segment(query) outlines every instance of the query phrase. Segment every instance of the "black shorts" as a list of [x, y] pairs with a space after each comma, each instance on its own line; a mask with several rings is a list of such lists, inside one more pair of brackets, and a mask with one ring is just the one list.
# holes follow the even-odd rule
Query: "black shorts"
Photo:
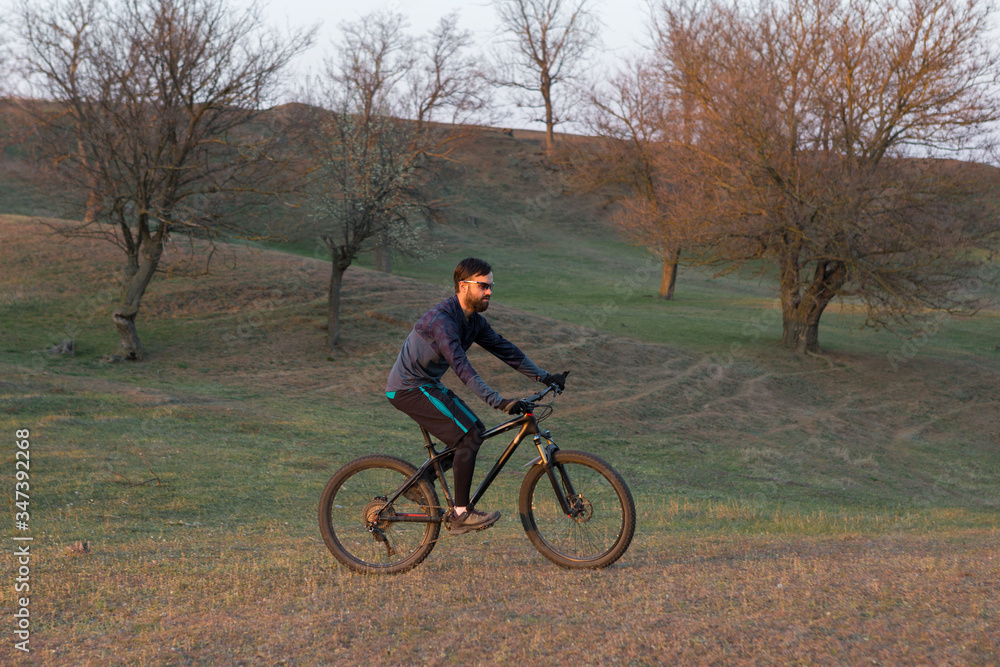
[[485, 430], [485, 426], [462, 399], [450, 390], [434, 385], [425, 385], [418, 388], [387, 393], [387, 397], [392, 405], [412, 418], [433, 436], [447, 446], [454, 446], [469, 432], [475, 430], [481, 433]]

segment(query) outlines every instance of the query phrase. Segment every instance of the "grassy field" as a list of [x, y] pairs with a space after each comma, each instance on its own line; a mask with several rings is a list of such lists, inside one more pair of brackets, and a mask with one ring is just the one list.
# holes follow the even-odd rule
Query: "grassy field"
[[[394, 277], [352, 267], [344, 293], [344, 350], [332, 357], [322, 348], [327, 267], [304, 246], [294, 253], [231, 245], [209, 277], [158, 276], [143, 306], [138, 326], [152, 358], [142, 365], [107, 363], [116, 339], [110, 320], [118, 259], [109, 245], [60, 239], [29, 218], [0, 217], [0, 408], [12, 538], [16, 430], [30, 429], [31, 656], [21, 656], [7, 631], [0, 661], [39, 664], [551, 664], [995, 664], [1000, 653], [1000, 428], [998, 312], [990, 309], [971, 319], [935, 319], [911, 340], [859, 330], [859, 315], [846, 305], [828, 315], [821, 331], [824, 357], [794, 358], [779, 347], [773, 287], [767, 280], [712, 277], [685, 267], [675, 303], [653, 300], [659, 272], [640, 251], [613, 236], [578, 202], [542, 182], [519, 209], [489, 218], [497, 202], [466, 195], [463, 213], [479, 222], [438, 229], [442, 251], [430, 260], [398, 262]], [[633, 489], [639, 516], [636, 540], [618, 565], [596, 572], [561, 571], [533, 551], [516, 518], [516, 493], [529, 451], [520, 452], [483, 503], [505, 515], [491, 531], [441, 541], [423, 565], [392, 579], [357, 577], [336, 564], [320, 540], [314, 514], [322, 486], [337, 467], [362, 453], [385, 452], [419, 461], [417, 429], [382, 398], [385, 376], [413, 320], [447, 293], [454, 260], [471, 253], [493, 260], [498, 288], [488, 317], [547, 370], [572, 369], [571, 382], [548, 426], [561, 447], [595, 452], [619, 468]], [[488, 381], [509, 396], [536, 388], [477, 352], [473, 362]], [[43, 351], [68, 336], [77, 344], [74, 358]], [[8, 628], [14, 627], [13, 583], [2, 583]], [[4, 572], [16, 571], [11, 547], [3, 551]], [[185, 249], [168, 249], [173, 264], [183, 263]], [[483, 407], [484, 422], [500, 420]]]

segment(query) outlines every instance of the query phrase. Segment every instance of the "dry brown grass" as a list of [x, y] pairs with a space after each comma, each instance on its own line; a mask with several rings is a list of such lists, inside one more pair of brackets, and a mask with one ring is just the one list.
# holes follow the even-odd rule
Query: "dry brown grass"
[[426, 563], [406, 576], [366, 579], [334, 566], [320, 545], [283, 534], [280, 526], [254, 542], [214, 535], [140, 543], [116, 553], [50, 554], [37, 567], [49, 573], [40, 581], [39, 628], [34, 664], [392, 664], [664, 664], [993, 665], [1000, 650], [1000, 534], [949, 530], [948, 534], [808, 539], [762, 537], [677, 537], [645, 531], [620, 565], [601, 572], [559, 571], [534, 553], [512, 523], [496, 530], [441, 543]]

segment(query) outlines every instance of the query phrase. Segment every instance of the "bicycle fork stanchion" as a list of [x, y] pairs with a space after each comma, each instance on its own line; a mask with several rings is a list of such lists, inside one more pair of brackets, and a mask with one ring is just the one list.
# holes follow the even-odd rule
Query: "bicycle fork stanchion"
[[[543, 448], [540, 441], [542, 435], [535, 435], [534, 439], [540, 454], [537, 464], [544, 465], [547, 474], [561, 508], [567, 516], [573, 517], [575, 509], [570, 507], [567, 497], [571, 498], [577, 496], [563, 466], [554, 462], [555, 453], [558, 451], [558, 447], [550, 441], [547, 447]], [[554, 473], [558, 469], [561, 484]]]

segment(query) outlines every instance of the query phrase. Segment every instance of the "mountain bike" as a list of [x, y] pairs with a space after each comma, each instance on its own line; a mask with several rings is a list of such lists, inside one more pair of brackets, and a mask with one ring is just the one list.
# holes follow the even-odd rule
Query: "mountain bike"
[[[585, 452], [559, 449], [548, 430], [539, 429], [539, 423], [551, 415], [558, 387], [553, 385], [525, 399], [528, 411], [483, 433], [484, 441], [510, 431], [517, 432], [482, 481], [470, 501], [473, 506], [481, 499], [523, 441], [530, 438], [539, 455], [529, 463], [520, 490], [518, 507], [521, 523], [532, 545], [548, 560], [567, 569], [600, 568], [614, 564], [626, 551], [634, 535], [636, 518], [633, 497], [623, 477], [603, 459]], [[443, 523], [449, 521], [454, 505], [445, 474], [455, 450], [449, 446], [439, 452], [426, 430], [421, 428], [428, 459], [418, 468], [399, 457], [375, 454], [355, 459], [338, 470], [325, 485], [319, 506], [319, 523], [324, 542], [337, 560], [356, 572], [368, 574], [396, 574], [414, 568], [428, 556], [436, 544]], [[440, 506], [434, 483], [439, 483], [448, 505]], [[553, 398], [547, 403], [539, 402], [551, 392]]]

